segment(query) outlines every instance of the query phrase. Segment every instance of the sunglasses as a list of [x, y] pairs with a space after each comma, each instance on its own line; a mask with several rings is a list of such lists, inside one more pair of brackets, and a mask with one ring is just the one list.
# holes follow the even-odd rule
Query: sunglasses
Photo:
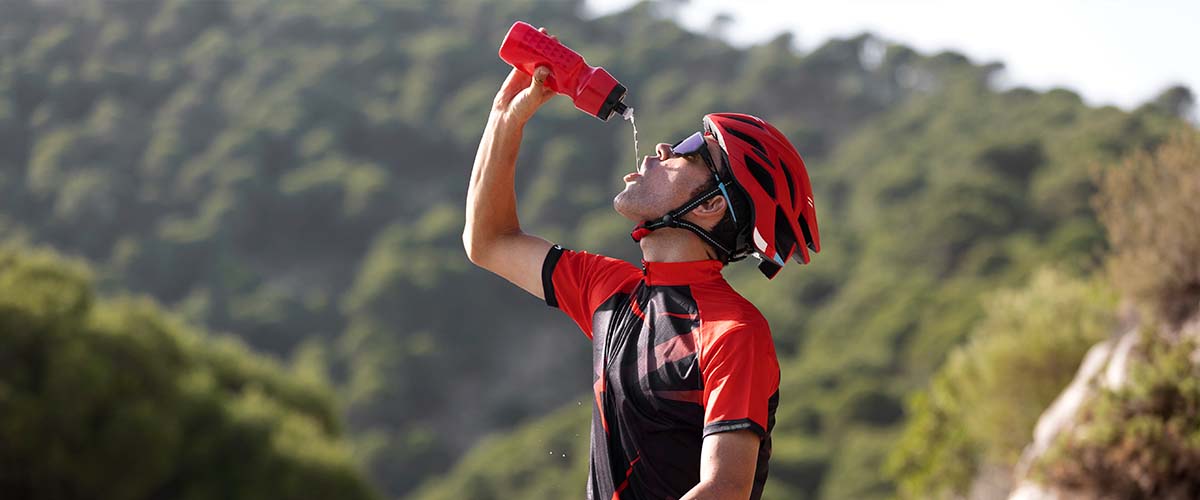
[[698, 154], [712, 173], [715, 179], [723, 197], [726, 199], [727, 209], [734, 221], [737, 222], [736, 216], [732, 209], [732, 202], [726, 187], [728, 182], [722, 179], [715, 163], [708, 149], [706, 140], [703, 132], [697, 131], [688, 137], [678, 142], [672, 146], [672, 156], [686, 156], [694, 154]]

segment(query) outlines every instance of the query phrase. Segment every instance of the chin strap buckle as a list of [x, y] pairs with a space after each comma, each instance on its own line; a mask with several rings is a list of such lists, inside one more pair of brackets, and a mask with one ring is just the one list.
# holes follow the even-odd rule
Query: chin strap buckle
[[652, 230], [645, 227], [645, 223], [636, 225], [631, 234], [633, 241], [638, 242], [643, 238], [652, 232]]

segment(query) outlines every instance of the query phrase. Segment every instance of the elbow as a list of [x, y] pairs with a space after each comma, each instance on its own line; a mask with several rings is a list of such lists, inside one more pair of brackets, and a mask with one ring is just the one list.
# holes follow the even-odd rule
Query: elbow
[[469, 260], [473, 264], [479, 267], [483, 267], [482, 245], [479, 245], [476, 238], [468, 231], [464, 231], [462, 238], [464, 249]]
[[[463, 234], [463, 244], [468, 258], [472, 264], [485, 269], [492, 270], [490, 263], [496, 259], [498, 251], [503, 254], [503, 250], [496, 250], [505, 247], [504, 243], [515, 233], [506, 231], [482, 231], [473, 229], [469, 224]], [[519, 233], [519, 228], [514, 232]]]
[[495, 237], [486, 237], [480, 234], [472, 232], [464, 232], [463, 237], [463, 244], [467, 257], [472, 264], [481, 268], [491, 270], [489, 264], [491, 256], [488, 250], [494, 247]]

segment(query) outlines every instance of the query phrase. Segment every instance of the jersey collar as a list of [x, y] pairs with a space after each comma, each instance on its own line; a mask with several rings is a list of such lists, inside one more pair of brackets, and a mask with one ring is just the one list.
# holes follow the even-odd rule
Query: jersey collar
[[721, 271], [724, 265], [718, 260], [706, 260], [679, 262], [652, 262], [642, 261], [643, 280], [650, 286], [667, 285], [683, 285], [710, 281], [723, 278]]

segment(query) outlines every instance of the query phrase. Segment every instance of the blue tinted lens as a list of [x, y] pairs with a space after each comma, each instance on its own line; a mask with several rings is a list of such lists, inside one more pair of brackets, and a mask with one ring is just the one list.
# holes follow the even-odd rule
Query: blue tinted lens
[[705, 147], [706, 143], [701, 132], [696, 132], [687, 138], [681, 141], [672, 147], [673, 154], [678, 155], [684, 155], [696, 153], [703, 147]]

